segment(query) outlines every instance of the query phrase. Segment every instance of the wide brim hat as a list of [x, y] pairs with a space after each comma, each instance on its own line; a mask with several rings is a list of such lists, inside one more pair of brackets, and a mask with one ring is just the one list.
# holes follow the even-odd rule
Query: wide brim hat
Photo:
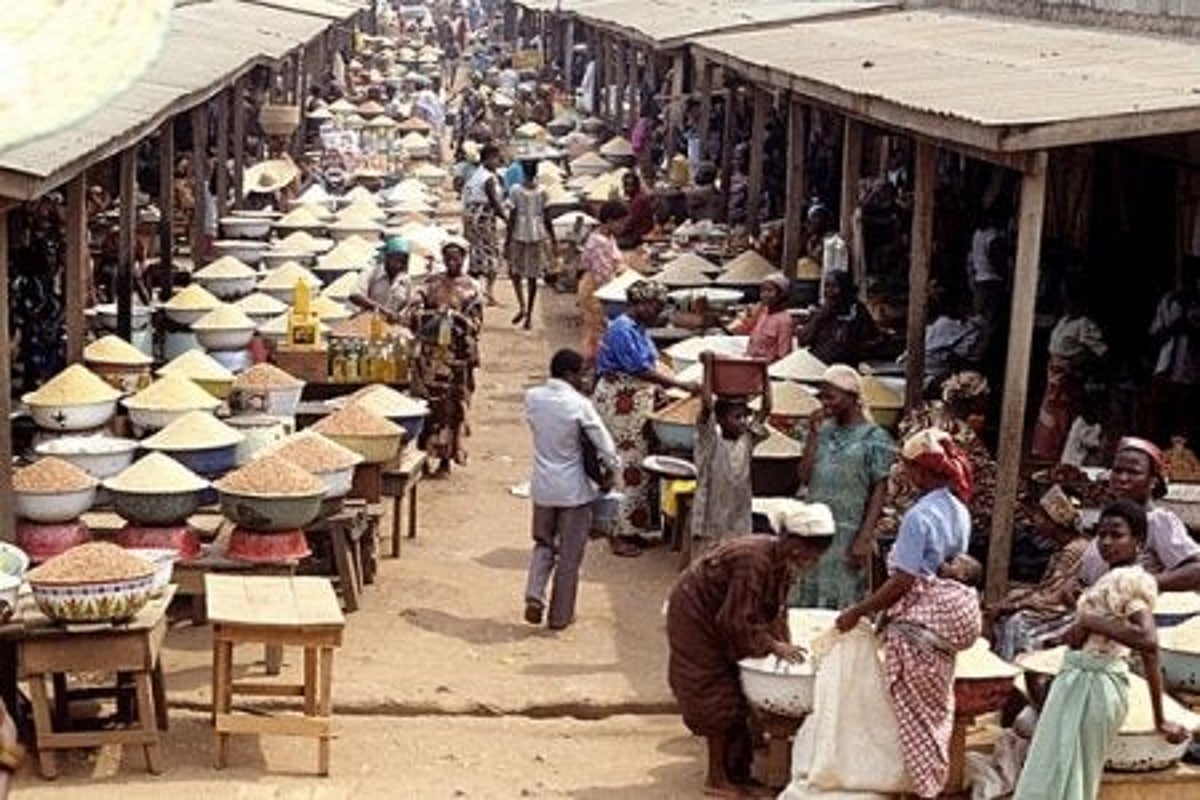
[[25, 0], [5, 4], [5, 20], [0, 33], [0, 150], [78, 123], [131, 85], [157, 58], [169, 26], [173, 0], [74, 0], [68, 4], [58, 0]]
[[299, 168], [289, 159], [272, 159], [257, 163], [246, 169], [243, 178], [243, 192], [247, 194], [256, 193], [273, 193], [289, 185], [299, 177]]

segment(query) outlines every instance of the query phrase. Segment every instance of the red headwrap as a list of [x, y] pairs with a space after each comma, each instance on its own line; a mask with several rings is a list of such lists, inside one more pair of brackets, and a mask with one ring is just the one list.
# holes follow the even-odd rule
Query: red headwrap
[[1127, 436], [1120, 439], [1116, 448], [1117, 452], [1124, 450], [1135, 450], [1143, 453], [1149, 457], [1152, 468], [1158, 477], [1165, 477], [1167, 473], [1165, 458], [1160, 448], [1148, 440], [1139, 437]]
[[912, 435], [905, 440], [902, 450], [902, 457], [946, 479], [952, 492], [964, 503], [969, 503], [974, 493], [973, 470], [969, 457], [954, 441], [950, 434], [937, 428], [927, 428]]

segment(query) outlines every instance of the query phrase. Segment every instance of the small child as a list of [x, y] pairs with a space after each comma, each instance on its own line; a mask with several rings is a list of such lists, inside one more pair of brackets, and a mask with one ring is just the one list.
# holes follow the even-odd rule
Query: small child
[[713, 397], [711, 378], [711, 353], [703, 353], [700, 358], [706, 367], [694, 455], [697, 471], [696, 491], [692, 507], [691, 532], [693, 537], [700, 539], [698, 551], [702, 552], [726, 539], [752, 532], [752, 506], [751, 461], [754, 447], [768, 436], [763, 424], [770, 412], [770, 391], [764, 392], [761, 410], [752, 415], [745, 397]]
[[1039, 718], [1027, 758], [1013, 796], [1015, 800], [1065, 800], [1097, 797], [1108, 746], [1123, 724], [1130, 703], [1127, 657], [1131, 651], [1139, 652], [1148, 684], [1155, 728], [1171, 743], [1182, 743], [1188, 734], [1179, 726], [1162, 717], [1162, 677], [1159, 669], [1157, 636], [1153, 612], [1158, 590], [1154, 578], [1135, 562], [1147, 536], [1146, 510], [1138, 504], [1119, 499], [1104, 509], [1097, 527], [1098, 548], [1111, 569], [1080, 597], [1076, 607], [1076, 621], [1062, 638], [1069, 647], [1062, 669], [1055, 678]]

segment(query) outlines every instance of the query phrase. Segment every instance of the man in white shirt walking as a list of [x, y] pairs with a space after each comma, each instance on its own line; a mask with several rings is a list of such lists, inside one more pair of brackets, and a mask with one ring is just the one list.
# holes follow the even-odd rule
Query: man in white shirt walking
[[548, 382], [527, 391], [524, 410], [533, 434], [534, 457], [530, 491], [533, 507], [532, 534], [535, 541], [525, 593], [525, 621], [541, 625], [545, 607], [546, 586], [554, 575], [547, 623], [550, 630], [560, 630], [573, 623], [580, 570], [591, 524], [591, 505], [599, 492], [585, 470], [583, 436], [587, 436], [601, 461], [615, 467], [617, 458], [614, 441], [590, 400], [580, 391], [585, 359], [574, 350], [562, 349], [552, 357]]

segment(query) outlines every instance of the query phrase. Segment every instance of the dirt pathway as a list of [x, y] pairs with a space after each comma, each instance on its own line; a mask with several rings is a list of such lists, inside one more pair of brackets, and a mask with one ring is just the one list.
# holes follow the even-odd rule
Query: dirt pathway
[[[335, 706], [341, 737], [334, 747], [334, 774], [329, 780], [285, 777], [311, 769], [311, 744], [286, 740], [238, 741], [233, 769], [218, 774], [210, 769], [211, 732], [200, 712], [207, 709], [211, 670], [209, 628], [182, 626], [172, 630], [164, 659], [174, 726], [166, 736], [168, 773], [158, 778], [145, 777], [136, 751], [116, 770], [114, 753], [71, 758], [57, 786], [26, 778], [17, 797], [150, 797], [168, 789], [216, 791], [227, 797], [683, 797], [692, 796], [701, 776], [700, 750], [678, 721], [665, 679], [665, 643], [661, 606], [677, 567], [671, 554], [654, 550], [637, 559], [615, 559], [602, 543], [592, 543], [587, 554], [576, 625], [557, 635], [520, 621], [529, 545], [529, 506], [508, 490], [529, 477], [529, 435], [520, 411], [524, 388], [541, 380], [554, 348], [577, 341], [572, 297], [545, 293], [537, 329], [530, 335], [509, 326], [512, 304], [489, 311], [482, 342], [484, 363], [471, 419], [470, 463], [447, 480], [422, 483], [419, 538], [405, 541], [402, 558], [382, 560], [378, 581], [365, 592], [361, 609], [348, 617], [345, 643], [335, 662]], [[247, 647], [234, 654], [240, 672], [253, 672], [262, 653]], [[285, 671], [296, 667], [297, 654], [288, 652]]]

